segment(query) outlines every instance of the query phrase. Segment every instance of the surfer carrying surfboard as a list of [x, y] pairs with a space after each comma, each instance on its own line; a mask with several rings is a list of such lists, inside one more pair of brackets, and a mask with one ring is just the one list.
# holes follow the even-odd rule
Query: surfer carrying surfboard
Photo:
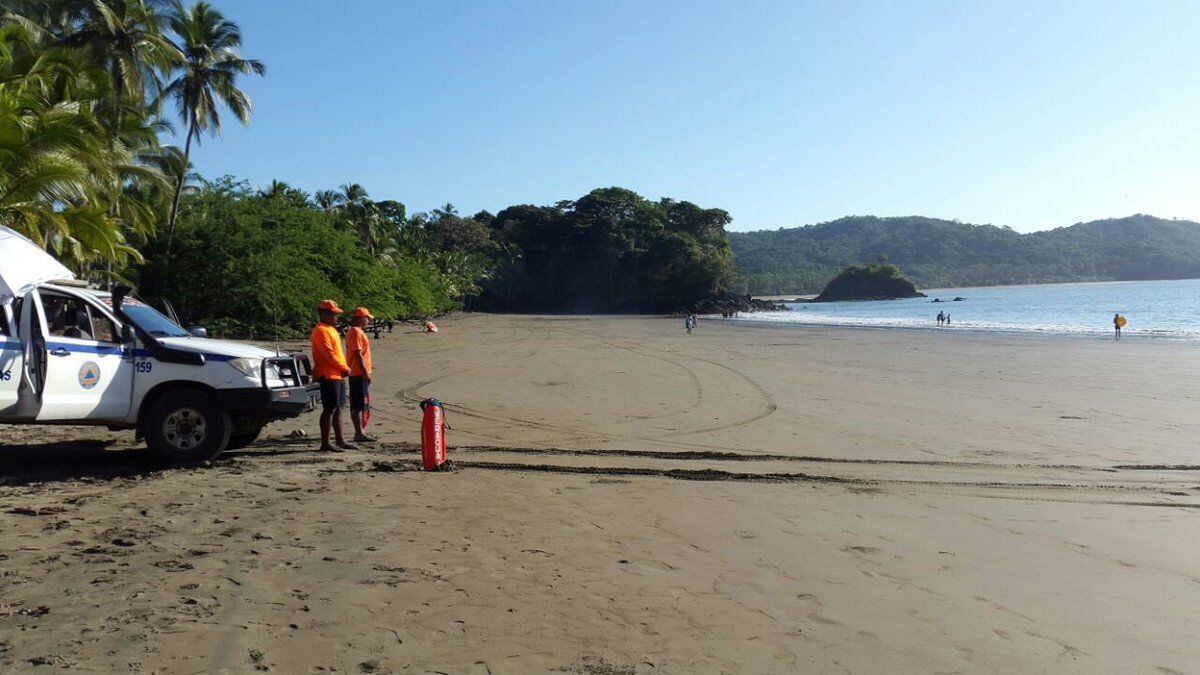
[[1113, 323], [1115, 334], [1115, 340], [1119, 341], [1121, 338], [1121, 330], [1127, 324], [1126, 318], [1117, 313], [1113, 317]]

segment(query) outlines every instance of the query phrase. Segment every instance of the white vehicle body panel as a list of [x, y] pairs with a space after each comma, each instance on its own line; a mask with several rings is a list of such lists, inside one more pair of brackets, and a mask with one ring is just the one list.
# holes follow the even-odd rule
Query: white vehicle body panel
[[[81, 419], [123, 420], [130, 415], [134, 364], [125, 358], [125, 350], [120, 343], [48, 334], [46, 311], [42, 303], [42, 291], [28, 294], [38, 315], [47, 354], [41, 401], [35, 419], [39, 421], [65, 421]], [[81, 299], [86, 296], [59, 291], [47, 286], [44, 292]], [[99, 315], [102, 311], [97, 303], [90, 302], [89, 306]], [[112, 319], [105, 311], [104, 317]]]
[[75, 275], [46, 252], [21, 235], [9, 228], [0, 225], [0, 297], [0, 306], [16, 297], [20, 297], [40, 284], [48, 281], [74, 279]]

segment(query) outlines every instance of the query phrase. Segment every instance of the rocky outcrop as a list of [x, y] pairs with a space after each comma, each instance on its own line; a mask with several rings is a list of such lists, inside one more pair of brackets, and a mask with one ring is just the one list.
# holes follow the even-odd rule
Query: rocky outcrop
[[822, 293], [812, 302], [884, 300], [908, 298], [927, 297], [922, 293], [918, 292], [912, 282], [907, 279], [897, 266], [885, 264], [868, 264], [847, 267], [828, 283]]
[[756, 299], [749, 295], [742, 295], [728, 294], [700, 302], [692, 307], [691, 312], [698, 314], [715, 314], [730, 315], [737, 312], [775, 311], [787, 311], [788, 307], [782, 304], [766, 300]]

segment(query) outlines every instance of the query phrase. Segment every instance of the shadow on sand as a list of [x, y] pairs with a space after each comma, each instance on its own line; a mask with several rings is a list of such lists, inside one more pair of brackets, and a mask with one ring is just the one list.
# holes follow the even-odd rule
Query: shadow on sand
[[[166, 465], [159, 461], [144, 447], [129, 447], [107, 440], [81, 440], [38, 443], [0, 444], [0, 486], [19, 486], [40, 483], [107, 480], [119, 478], [156, 476], [168, 471], [201, 470], [212, 468], [236, 469], [239, 463], [288, 456], [329, 457], [316, 451], [317, 442], [309, 438], [276, 438], [257, 442], [245, 448], [223, 452], [212, 462], [189, 465]], [[416, 453], [420, 448], [410, 443], [374, 445], [375, 452]]]
[[148, 474], [164, 469], [144, 448], [110, 450], [110, 441], [98, 440], [64, 441], [40, 444], [30, 443], [0, 445], [0, 485], [13, 486], [44, 482], [56, 482], [89, 479], [108, 479]]

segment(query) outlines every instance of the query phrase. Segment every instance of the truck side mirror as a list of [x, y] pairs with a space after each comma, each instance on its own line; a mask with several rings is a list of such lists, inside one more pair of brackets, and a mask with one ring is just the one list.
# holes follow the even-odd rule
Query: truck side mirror
[[121, 339], [123, 343], [130, 343], [134, 342], [136, 335], [134, 328], [127, 323], [122, 325], [121, 332]]
[[208, 338], [208, 332], [206, 328], [202, 326], [192, 326], [187, 329], [190, 334], [195, 337], [202, 338]]

